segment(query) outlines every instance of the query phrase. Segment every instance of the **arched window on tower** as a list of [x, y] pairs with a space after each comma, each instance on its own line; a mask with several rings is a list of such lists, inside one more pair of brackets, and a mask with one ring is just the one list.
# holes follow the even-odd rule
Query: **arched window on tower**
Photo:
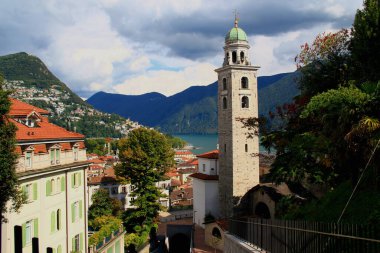
[[232, 54], [232, 62], [235, 63], [236, 63], [237, 59], [237, 55], [236, 51], [233, 51]]
[[241, 88], [244, 89], [248, 89], [248, 78], [246, 77], [242, 77], [241, 82]]
[[227, 98], [225, 97], [223, 97], [222, 102], [223, 109], [227, 109]]
[[229, 54], [227, 51], [226, 56], [225, 62], [227, 63], [228, 66], [229, 64]]
[[243, 51], [241, 51], [240, 54], [240, 59], [241, 63], [244, 63], [245, 59], [245, 55]]
[[242, 99], [242, 108], [249, 108], [249, 100], [247, 96], [243, 96]]
[[223, 87], [222, 85], [224, 91], [225, 90], [227, 89], [227, 79], [225, 78], [223, 78], [222, 83]]

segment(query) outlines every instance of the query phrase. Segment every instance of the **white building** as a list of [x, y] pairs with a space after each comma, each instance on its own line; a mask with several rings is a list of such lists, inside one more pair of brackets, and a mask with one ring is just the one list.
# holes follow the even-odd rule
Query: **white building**
[[83, 253], [87, 251], [87, 218], [86, 169], [89, 163], [86, 158], [86, 150], [84, 144], [84, 136], [64, 129], [48, 122], [47, 115], [48, 111], [35, 107], [17, 100], [13, 100], [10, 112], [10, 121], [18, 127], [16, 135], [17, 142], [16, 151], [20, 156], [16, 169], [20, 185], [28, 199], [18, 212], [9, 212], [4, 215], [8, 222], [1, 224], [1, 253], [15, 252], [15, 247], [22, 247], [23, 253], [32, 253], [32, 238], [38, 238], [39, 252], [45, 252], [48, 247], [52, 248], [53, 252], [60, 253], [76, 251]]
[[220, 217], [219, 202], [219, 192], [218, 183], [219, 175], [218, 177], [219, 165], [218, 158], [219, 154], [219, 150], [214, 150], [197, 156], [199, 165], [199, 172], [193, 174], [189, 176], [193, 179], [193, 200], [194, 222], [204, 228], [204, 219], [206, 215], [210, 214], [216, 218]]

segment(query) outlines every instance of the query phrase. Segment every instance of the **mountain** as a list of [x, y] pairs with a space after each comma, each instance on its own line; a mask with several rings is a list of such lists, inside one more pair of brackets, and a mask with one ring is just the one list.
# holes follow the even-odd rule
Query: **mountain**
[[[207, 86], [193, 86], [183, 91], [172, 96], [167, 97], [158, 93], [151, 93], [133, 96], [129, 95], [113, 94], [101, 92], [95, 94], [86, 101], [99, 110], [110, 113], [115, 113], [139, 122], [145, 125], [156, 127], [167, 133], [217, 133], [217, 84], [216, 82]], [[274, 110], [277, 106], [291, 101], [294, 96], [298, 94], [298, 90], [296, 84], [297, 72], [291, 73], [283, 73], [271, 76], [258, 77], [259, 101], [259, 115], [267, 115], [269, 111]]]
[[59, 80], [46, 66], [38, 57], [23, 52], [19, 53], [0, 56], [0, 73], [4, 78], [4, 88], [13, 91], [11, 96], [50, 111], [50, 120], [54, 123], [83, 134], [87, 137], [119, 137], [126, 133], [134, 122], [130, 122], [118, 115], [100, 112], [84, 101], [67, 87], [67, 85]]

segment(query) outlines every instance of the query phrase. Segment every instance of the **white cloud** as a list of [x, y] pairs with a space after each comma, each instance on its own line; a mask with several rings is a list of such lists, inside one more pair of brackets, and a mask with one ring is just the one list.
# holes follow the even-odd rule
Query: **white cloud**
[[194, 85], [207, 85], [215, 81], [217, 77], [215, 72], [216, 66], [206, 63], [200, 63], [187, 67], [179, 71], [170, 71], [166, 70], [150, 71], [135, 77], [127, 79], [122, 83], [114, 86], [115, 91], [124, 94], [136, 95], [151, 92], [159, 92], [167, 96], [172, 95]]

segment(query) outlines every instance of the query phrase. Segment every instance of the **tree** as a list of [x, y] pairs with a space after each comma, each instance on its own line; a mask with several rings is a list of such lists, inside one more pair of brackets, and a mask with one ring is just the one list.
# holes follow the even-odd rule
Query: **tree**
[[121, 202], [118, 200], [114, 199], [109, 196], [109, 194], [108, 190], [104, 189], [99, 189], [92, 197], [92, 204], [89, 208], [88, 216], [89, 224], [92, 226], [97, 217], [104, 216], [108, 216], [112, 215], [117, 217], [121, 209]]
[[117, 175], [129, 179], [134, 188], [133, 194], [136, 198], [131, 202], [137, 208], [129, 210], [124, 214], [124, 220], [127, 230], [131, 232], [137, 232], [141, 231], [142, 226], [151, 224], [157, 215], [162, 206], [158, 202], [162, 194], [155, 184], [163, 178], [169, 167], [173, 165], [174, 161], [174, 154], [170, 145], [164, 135], [154, 130], [143, 128], [139, 128], [130, 132], [126, 139], [121, 139], [119, 143], [119, 149], [120, 163], [116, 168]]
[[335, 33], [323, 33], [318, 35], [310, 46], [307, 42], [301, 46], [301, 52], [296, 56], [295, 60], [297, 68], [301, 73], [301, 77], [298, 81], [302, 95], [310, 97], [324, 91], [342, 86], [348, 86], [349, 75], [351, 72], [349, 68], [350, 64], [350, 59], [349, 44], [350, 38], [348, 30], [343, 29]]
[[8, 97], [10, 92], [2, 90], [3, 79], [0, 75], [0, 183], [0, 201], [1, 221], [5, 221], [4, 213], [8, 211], [7, 205], [8, 201], [12, 201], [12, 209], [18, 210], [23, 202], [23, 196], [20, 191], [18, 187], [18, 182], [16, 174], [16, 163], [17, 155], [15, 152], [15, 145], [16, 141], [15, 137], [16, 133], [16, 129], [15, 125], [10, 122], [7, 115], [10, 109], [11, 103]]
[[355, 64], [355, 76], [358, 81], [368, 81], [377, 82], [380, 78], [380, 71], [379, 73], [380, 65], [380, 0], [365, 0], [363, 10], [358, 10], [355, 17], [352, 32], [352, 38], [350, 46], [353, 60]]

